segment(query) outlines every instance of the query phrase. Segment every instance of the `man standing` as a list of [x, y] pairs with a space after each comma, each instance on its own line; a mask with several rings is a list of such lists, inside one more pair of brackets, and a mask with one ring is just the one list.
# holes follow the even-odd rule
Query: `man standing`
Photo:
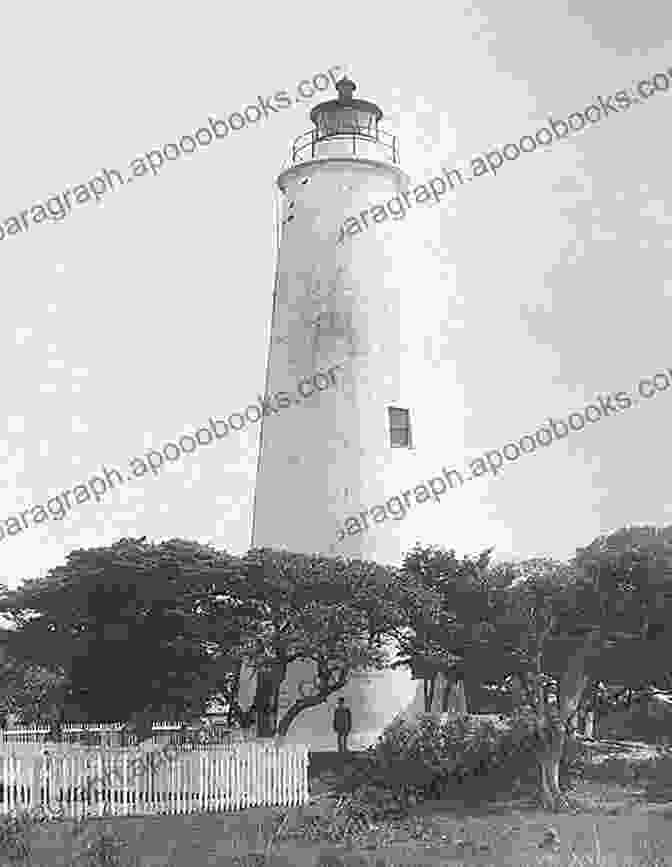
[[345, 706], [344, 702], [344, 698], [339, 698], [337, 707], [334, 714], [333, 725], [334, 729], [337, 734], [338, 748], [338, 753], [345, 753], [347, 750], [347, 738], [352, 728], [352, 718], [350, 709]]

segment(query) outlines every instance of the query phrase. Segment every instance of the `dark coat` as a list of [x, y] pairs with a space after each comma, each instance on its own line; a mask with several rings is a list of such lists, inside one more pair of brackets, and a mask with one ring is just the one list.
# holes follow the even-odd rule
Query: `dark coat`
[[335, 732], [349, 732], [352, 728], [352, 717], [350, 709], [346, 707], [337, 707], [334, 714], [333, 725]]

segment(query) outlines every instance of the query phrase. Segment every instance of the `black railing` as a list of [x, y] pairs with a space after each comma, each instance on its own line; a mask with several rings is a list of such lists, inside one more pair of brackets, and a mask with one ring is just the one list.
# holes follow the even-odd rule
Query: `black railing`
[[[373, 143], [379, 145], [395, 165], [399, 163], [399, 157], [398, 140], [396, 136], [379, 129], [373, 136], [369, 134], [359, 131], [319, 134], [316, 130], [312, 130], [296, 138], [292, 146], [292, 162], [302, 161], [306, 156], [302, 156], [300, 160], [298, 156], [310, 148], [310, 158], [314, 159], [316, 155], [316, 145], [332, 141], [352, 141], [352, 156], [365, 155], [362, 145], [366, 143]], [[360, 141], [359, 153], [357, 145]]]

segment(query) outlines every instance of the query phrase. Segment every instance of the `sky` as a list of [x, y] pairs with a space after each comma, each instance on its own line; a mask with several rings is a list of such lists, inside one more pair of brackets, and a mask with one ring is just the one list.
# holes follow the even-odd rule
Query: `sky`
[[[384, 111], [383, 127], [399, 136], [402, 167], [416, 183], [543, 127], [549, 115], [559, 119], [672, 67], [672, 7], [599, 2], [415, 3], [410, 13], [348, 2], [315, 11], [264, 4], [135, 4], [122, 0], [113, 4], [16, 4], [4, 12], [0, 41], [4, 122], [0, 183], [1, 221], [111, 168], [123, 170], [133, 159], [221, 117], [338, 65], [358, 84], [357, 96], [375, 101]], [[73, 209], [66, 219], [38, 224], [0, 240], [0, 355], [4, 372], [0, 438], [0, 518], [14, 515], [146, 451], [253, 402], [264, 387], [275, 263], [275, 179], [288, 160], [291, 141], [311, 127], [306, 112], [333, 89], [169, 163], [158, 172]], [[452, 395], [457, 384], [462, 402], [437, 400], [436, 428], [456, 430], [470, 456], [480, 455], [618, 390], [633, 392], [639, 380], [671, 368], [672, 179], [669, 170], [670, 91], [604, 118], [587, 129], [507, 164], [498, 172], [406, 217], [405, 226], [424, 253], [414, 274], [418, 284], [439, 287], [425, 311], [427, 355], [442, 360]], [[474, 483], [457, 506], [427, 504], [411, 529], [420, 539], [468, 553], [493, 545], [497, 558], [568, 557], [598, 535], [632, 523], [672, 524], [669, 459], [672, 387]], [[108, 545], [123, 537], [189, 538], [240, 554], [249, 547], [259, 425], [181, 459], [155, 477], [148, 476], [0, 541], [0, 580], [12, 587], [61, 563], [72, 549]], [[467, 456], [437, 452], [435, 464], [460, 467]]]

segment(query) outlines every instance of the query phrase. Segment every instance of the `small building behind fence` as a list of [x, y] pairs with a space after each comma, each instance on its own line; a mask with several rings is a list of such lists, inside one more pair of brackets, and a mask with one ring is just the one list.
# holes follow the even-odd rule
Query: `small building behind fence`
[[[152, 724], [152, 737], [144, 741], [157, 746], [172, 745], [190, 748], [203, 744], [225, 745], [248, 740], [250, 736], [248, 732], [219, 725], [197, 726], [186, 726], [178, 723], [160, 722]], [[97, 723], [95, 724], [64, 724], [60, 730], [59, 742], [74, 745], [131, 747], [138, 744], [137, 736], [123, 723]], [[10, 726], [0, 731], [0, 744], [40, 744], [53, 741], [52, 728], [45, 725], [33, 726]]]

